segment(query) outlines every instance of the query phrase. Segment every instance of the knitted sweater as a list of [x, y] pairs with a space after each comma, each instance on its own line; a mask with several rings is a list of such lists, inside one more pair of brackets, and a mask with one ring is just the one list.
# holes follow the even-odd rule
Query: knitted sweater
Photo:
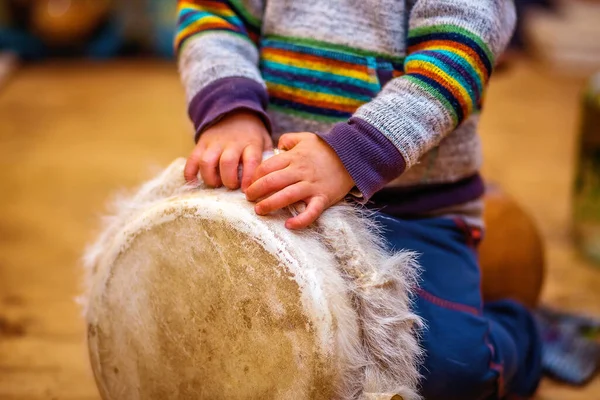
[[481, 197], [484, 189], [480, 175], [481, 153], [477, 127], [485, 90], [496, 60], [509, 41], [516, 19], [513, 0], [180, 0], [176, 42], [180, 71], [189, 103], [189, 114], [196, 127], [196, 141], [203, 131], [232, 111], [251, 110], [259, 114], [275, 138], [286, 132], [310, 131], [318, 134], [334, 149], [352, 177], [363, 199], [396, 215], [423, 214], [471, 203]]

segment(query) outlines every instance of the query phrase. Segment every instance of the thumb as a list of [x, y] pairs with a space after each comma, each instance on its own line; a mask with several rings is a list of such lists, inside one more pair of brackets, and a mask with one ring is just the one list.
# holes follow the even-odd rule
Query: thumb
[[278, 148], [282, 150], [289, 150], [296, 146], [300, 141], [301, 139], [301, 135], [296, 133], [286, 133], [280, 137], [278, 144]]

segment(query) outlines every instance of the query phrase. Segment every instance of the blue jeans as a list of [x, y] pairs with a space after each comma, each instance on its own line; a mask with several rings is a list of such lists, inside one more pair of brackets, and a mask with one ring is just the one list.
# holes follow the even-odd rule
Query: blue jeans
[[378, 212], [374, 217], [383, 228], [385, 237], [391, 250], [410, 250], [418, 253], [421, 267], [421, 284], [415, 297], [415, 312], [424, 319], [426, 326], [422, 333], [421, 344], [425, 351], [425, 359], [421, 369], [422, 376], [421, 393], [428, 400], [480, 400], [528, 397], [535, 391], [541, 377], [541, 340], [531, 313], [523, 305], [511, 300], [483, 303], [481, 291], [481, 276], [477, 258], [475, 232], [459, 220], [440, 218], [401, 220]]

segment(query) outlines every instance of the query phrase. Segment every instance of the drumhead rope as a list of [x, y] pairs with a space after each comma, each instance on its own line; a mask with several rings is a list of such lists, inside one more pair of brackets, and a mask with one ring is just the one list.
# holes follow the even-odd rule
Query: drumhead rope
[[[86, 290], [83, 298], [91, 363], [103, 399], [226, 398], [419, 400], [417, 388], [421, 353], [417, 340], [422, 321], [411, 311], [411, 297], [418, 280], [418, 267], [411, 252], [388, 253], [375, 223], [359, 210], [345, 203], [329, 208], [312, 227], [299, 232], [288, 231], [282, 224], [295, 210], [284, 210], [267, 217], [258, 217], [241, 192], [207, 188], [201, 183], [190, 187], [183, 180], [184, 159], [178, 159], [156, 177], [142, 186], [132, 197], [117, 202], [98, 239], [85, 254]], [[216, 295], [232, 307], [245, 304], [254, 311], [250, 316], [226, 307], [212, 310]], [[194, 262], [201, 251], [207, 267], [215, 264], [213, 276]], [[260, 365], [241, 366], [240, 360], [253, 360]], [[292, 349], [292, 354], [277, 352], [283, 347]], [[173, 253], [184, 242], [181, 254]], [[235, 363], [225, 359], [230, 352]]]

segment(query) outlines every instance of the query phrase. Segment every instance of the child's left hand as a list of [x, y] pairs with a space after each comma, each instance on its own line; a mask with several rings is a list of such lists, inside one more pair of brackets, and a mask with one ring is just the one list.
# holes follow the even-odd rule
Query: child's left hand
[[255, 207], [256, 214], [264, 215], [301, 201], [306, 202], [306, 208], [298, 215], [287, 220], [285, 226], [289, 229], [302, 229], [314, 222], [326, 209], [344, 198], [354, 186], [354, 182], [336, 153], [329, 145], [314, 133], [302, 132], [285, 134], [279, 139], [279, 148], [287, 151], [271, 157], [258, 166], [255, 172], [252, 183], [246, 190], [246, 198], [251, 201], [258, 201]]

